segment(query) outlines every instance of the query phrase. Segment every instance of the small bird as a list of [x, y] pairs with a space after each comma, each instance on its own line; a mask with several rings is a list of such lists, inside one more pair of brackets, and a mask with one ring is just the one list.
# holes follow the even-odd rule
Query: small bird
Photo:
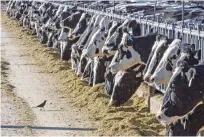
[[46, 99], [44, 102], [35, 107], [32, 108], [35, 108], [40, 107], [38, 108], [43, 108], [44, 111], [44, 107], [47, 101]]

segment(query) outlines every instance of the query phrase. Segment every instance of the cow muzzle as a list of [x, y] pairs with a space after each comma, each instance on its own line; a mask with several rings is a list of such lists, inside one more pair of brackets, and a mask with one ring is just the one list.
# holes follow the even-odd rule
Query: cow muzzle
[[144, 82], [145, 81], [148, 83], [152, 83], [151, 79], [150, 81], [151, 75], [144, 75], [143, 80], [144, 78]]

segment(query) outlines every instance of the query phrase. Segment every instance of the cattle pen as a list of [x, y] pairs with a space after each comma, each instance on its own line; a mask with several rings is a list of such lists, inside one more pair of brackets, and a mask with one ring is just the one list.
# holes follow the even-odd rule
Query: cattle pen
[[[2, 79], [4, 103], [7, 103], [10, 97], [11, 107], [4, 105], [3, 119], [3, 134], [8, 134], [9, 129], [25, 129], [25, 134], [32, 135], [75, 135], [116, 135], [161, 136], [165, 131], [167, 136], [176, 135], [203, 135], [204, 131], [204, 106], [203, 102], [204, 90], [204, 2], [164, 1], [152, 0], [144, 2], [139, 0], [115, 1], [98, 0], [94, 1], [64, 0], [51, 0], [47, 1], [43, 0], [26, 1], [20, 0], [12, 0], [0, 3], [6, 5], [1, 11], [1, 39], [2, 55], [1, 59]], [[16, 118], [19, 114], [20, 120], [29, 119], [18, 126], [14, 121], [14, 127], [7, 119]], [[20, 111], [24, 111], [29, 110], [25, 114], [20, 116]], [[18, 111], [14, 116], [8, 117], [6, 113], [10, 115]], [[191, 94], [193, 89], [196, 94]], [[39, 101], [38, 105], [32, 105]], [[60, 108], [54, 110], [48, 108]], [[15, 134], [15, 130], [10, 133]]]
[[[137, 14], [137, 15], [128, 16], [128, 14], [126, 13], [117, 14], [113, 13], [113, 11], [104, 10], [103, 7], [99, 7], [100, 10], [99, 10], [88, 8], [85, 6], [77, 4], [77, 2], [75, 3], [67, 6], [77, 6], [78, 11], [79, 10], [82, 10], [87, 13], [94, 14], [96, 14], [106, 16], [119, 21], [120, 20], [130, 19], [135, 20], [140, 24], [141, 24], [141, 34], [143, 35], [147, 34], [150, 30], [152, 28], [160, 34], [164, 35], [170, 38], [177, 38], [182, 37], [182, 42], [185, 43], [195, 44], [196, 50], [201, 50], [201, 57], [200, 62], [204, 61], [204, 24], [194, 24], [187, 22], [184, 21], [184, 24], [180, 25], [177, 25], [173, 23], [170, 24], [166, 22], [159, 22], [158, 16], [154, 15], [148, 16], [150, 15], [146, 16], [141, 17], [141, 16]], [[153, 85], [157, 90], [163, 93], [165, 92], [166, 88], [168, 83], [166, 84], [162, 84], [161, 86], [157, 86], [156, 84]], [[149, 18], [153, 16], [157, 16], [155, 20], [149, 19]], [[63, 4], [59, 4], [54, 2], [54, 4], [61, 5], [65, 5]]]

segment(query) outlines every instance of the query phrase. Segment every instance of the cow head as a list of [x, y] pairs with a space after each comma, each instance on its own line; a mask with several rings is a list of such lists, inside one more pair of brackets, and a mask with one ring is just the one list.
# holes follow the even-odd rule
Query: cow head
[[[121, 23], [114, 21], [113, 20], [112, 25], [108, 32], [108, 35], [105, 42], [106, 44], [107, 42], [117, 29], [121, 24]], [[106, 47], [104, 43], [103, 49], [102, 47], [102, 52], [103, 54], [108, 56], [109, 54], [107, 49], [107, 45]]]
[[74, 29], [76, 27], [77, 23], [79, 20], [81, 16], [81, 12], [76, 12], [74, 13], [68, 17], [61, 21], [60, 22], [60, 27], [63, 28], [69, 28]]
[[109, 67], [111, 70], [111, 72], [115, 74], [116, 73], [121, 70], [124, 70], [138, 63], [142, 63], [141, 62], [140, 54], [136, 51], [135, 51], [133, 47], [134, 43], [133, 45], [134, 42], [131, 37], [128, 33], [123, 33], [122, 41], [121, 42], [118, 49], [115, 54], [111, 63], [109, 66]]
[[77, 36], [83, 35], [82, 34], [85, 30], [87, 26], [88, 19], [90, 19], [90, 15], [85, 13], [83, 13], [77, 25], [74, 30], [73, 29], [72, 35]]
[[166, 36], [158, 35], [154, 44], [152, 48], [152, 50], [148, 59], [148, 61], [145, 68], [144, 73], [143, 71], [144, 76], [144, 80], [147, 82], [149, 82], [149, 80], [152, 74], [156, 68], [156, 67], [161, 59], [164, 53], [168, 47], [169, 41], [167, 37]]
[[88, 57], [100, 56], [104, 55], [102, 53], [102, 48], [105, 42], [107, 36], [108, 26], [110, 22], [110, 21], [107, 17], [103, 17], [99, 24], [99, 29], [97, 31], [92, 37], [90, 41], [88, 46], [87, 47], [85, 51], [86, 51], [85, 56]]
[[[186, 114], [191, 110], [201, 101], [203, 97], [203, 93], [201, 88], [200, 87], [203, 83], [203, 82], [196, 84], [196, 69], [188, 66], [187, 63], [183, 63], [183, 65], [176, 68], [170, 80], [166, 91], [163, 98], [162, 104], [160, 110], [157, 115], [157, 117], [161, 122], [166, 124], [170, 123], [178, 117], [182, 116]], [[203, 69], [203, 65], [202, 65], [198, 68]]]
[[103, 53], [105, 53], [107, 55], [114, 55], [116, 52], [118, 48], [118, 46], [120, 43], [123, 36], [123, 27], [127, 25], [129, 21], [130, 20], [125, 20], [122, 25], [120, 25], [117, 29], [112, 35], [111, 37], [107, 39], [104, 45], [103, 49]]
[[179, 39], [175, 39], [169, 46], [167, 50], [165, 52], [157, 67], [154, 72], [150, 79], [150, 82], [154, 82], [158, 85], [163, 84], [168, 82], [172, 75], [173, 71], [176, 66], [176, 62], [180, 56], [181, 54], [181, 40]]
[[136, 37], [132, 36], [131, 35], [125, 32], [123, 34], [122, 40], [116, 53], [114, 56], [112, 61], [108, 68], [110, 68], [112, 73], [116, 73], [120, 70], [124, 70], [136, 64], [141, 63], [143, 64], [147, 62], [151, 49], [154, 44], [156, 39], [157, 33], [151, 33], [145, 36], [140, 36]]
[[[61, 28], [60, 24], [62, 20], [64, 20], [70, 16], [72, 14], [69, 12], [62, 12], [59, 16], [59, 17], [54, 18], [53, 21], [54, 21], [53, 24], [54, 28], [60, 30], [58, 29], [62, 29]], [[56, 12], [56, 14], [57, 14], [57, 13]]]

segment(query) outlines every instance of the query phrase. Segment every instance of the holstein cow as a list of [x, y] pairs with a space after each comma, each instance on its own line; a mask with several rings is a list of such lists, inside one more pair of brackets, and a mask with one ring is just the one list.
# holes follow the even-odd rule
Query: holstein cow
[[97, 56], [102, 56], [102, 48], [106, 39], [108, 31], [110, 28], [109, 29], [109, 24], [112, 23], [108, 17], [104, 16], [101, 20], [99, 24], [99, 28], [92, 37], [87, 47], [83, 52], [85, 52], [84, 55], [89, 58]]
[[[75, 23], [79, 21], [82, 14], [81, 12], [77, 12], [75, 13], [74, 13], [68, 17], [61, 21], [60, 22], [60, 27], [62, 28], [61, 33], [58, 39], [60, 40], [60, 47], [61, 59], [65, 59], [66, 60], [70, 58], [71, 52], [71, 47], [70, 45], [69, 50], [67, 44], [68, 44], [67, 39], [68, 41], [68, 36], [69, 38], [71, 34], [73, 29], [75, 28], [77, 24], [78, 23]], [[75, 43], [79, 38], [76, 39], [71, 42], [70, 40], [70, 43]], [[67, 50], [69, 55], [65, 55], [66, 53]]]
[[[111, 62], [113, 55], [108, 57], [105, 56], [105, 64], [106, 70], [104, 75], [105, 81], [104, 91], [105, 93], [110, 95], [112, 94], [112, 90], [114, 85], [114, 81], [113, 81], [115, 74], [112, 74], [110, 70], [108, 69], [107, 68]], [[110, 40], [109, 39], [120, 25], [121, 25], [121, 23], [114, 21], [113, 21], [112, 25], [108, 32], [108, 37], [107, 35], [106, 41]], [[103, 55], [105, 55], [107, 54], [104, 54], [103, 49], [102, 47], [102, 51]]]
[[[48, 47], [58, 48], [60, 44], [59, 41], [59, 40], [64, 39], [66, 40], [67, 35], [65, 35], [64, 32], [67, 34], [68, 34], [69, 30], [66, 28], [62, 29], [60, 26], [60, 21], [64, 20], [65, 19], [71, 15], [71, 12], [68, 11], [68, 8], [64, 7], [58, 7], [58, 9], [56, 13], [59, 16], [52, 18], [54, 19], [50, 19], [52, 20], [46, 24], [45, 27], [48, 27], [48, 32], [50, 28], [51, 30], [48, 34]], [[61, 8], [65, 9], [61, 12], [59, 12], [63, 9]]]
[[[94, 75], [93, 82], [93, 86], [97, 83], [103, 82], [104, 80], [104, 74], [101, 72], [105, 72], [106, 67], [104, 63], [106, 62], [104, 62], [106, 58], [107, 57], [105, 57], [98, 59], [94, 58], [94, 63], [93, 74], [94, 72], [93, 77]], [[135, 35], [136, 33], [135, 33], [137, 29], [134, 29], [138, 26], [135, 20], [129, 20], [127, 26], [123, 26], [123, 29], [126, 29], [126, 32], [128, 32], [132, 34], [133, 31]], [[105, 41], [104, 41], [102, 45], [102, 46], [97, 46], [96, 48], [91, 48], [92, 53], [94, 49], [96, 52], [97, 48], [99, 48], [99, 53], [97, 54], [93, 53], [96, 55], [98, 56], [103, 55], [102, 52], [102, 47], [103, 46]], [[109, 35], [110, 34], [112, 30], [111, 26], [114, 25], [113, 22], [110, 22], [108, 26], [109, 26], [105, 34], [109, 33], [109, 29], [110, 31]], [[105, 39], [107, 40], [109, 38], [106, 38], [107, 36], [105, 35]], [[139, 29], [137, 33], [140, 34], [138, 33], [140, 33], [140, 29]], [[90, 55], [91, 52], [88, 52], [90, 57]], [[102, 23], [101, 21], [100, 23]], [[93, 54], [91, 54], [92, 56]], [[101, 76], [103, 77], [100, 77]]]
[[69, 60], [71, 57], [71, 46], [79, 40], [81, 33], [82, 35], [85, 30], [87, 26], [87, 20], [89, 19], [90, 15], [85, 13], [83, 13], [73, 32], [72, 32], [71, 36], [64, 39], [60, 39], [59, 37], [59, 40], [61, 40], [61, 45], [63, 50], [60, 52], [62, 52], [61, 55], [61, 59], [64, 60]]
[[[130, 70], [128, 74], [127, 72], [129, 71], [120, 71], [116, 74], [115, 78], [115, 82], [113, 92], [111, 97], [110, 104], [118, 106], [124, 103], [135, 93], [137, 89], [143, 81], [143, 77], [142, 72], [144, 70], [145, 66], [144, 64], [141, 65], [141, 62], [137, 63], [136, 61], [136, 66], [140, 66], [136, 68], [136, 70], [130, 68], [127, 70]], [[168, 46], [168, 44], [172, 42], [172, 39], [168, 39], [166, 36], [160, 35], [156, 35], [155, 41], [152, 42], [152, 48], [151, 53], [148, 60], [147, 64], [151, 64], [151, 67], [153, 68], [149, 68], [149, 72], [151, 72], [154, 67], [155, 69], [156, 64], [161, 57]], [[153, 61], [151, 63], [149, 59], [153, 59]], [[147, 58], [145, 62], [142, 62], [146, 64]], [[137, 41], [139, 42], [142, 43], [141, 41]], [[135, 46], [139, 46], [139, 44], [138, 42], [138, 45]], [[120, 56], [124, 56], [126, 55], [122, 55]]]
[[130, 29], [132, 34], [136, 36], [140, 36], [141, 31], [140, 28], [139, 24], [137, 24], [135, 20], [130, 20], [128, 19], [124, 21], [117, 29], [112, 35], [112, 36], [107, 39], [102, 49], [103, 54], [104, 54], [108, 56], [110, 56], [115, 54], [122, 39], [123, 34], [123, 30], [124, 28], [128, 28], [129, 31]]
[[94, 67], [92, 68], [93, 74], [93, 87], [96, 84], [104, 81], [104, 76], [105, 70], [104, 61], [106, 61], [102, 58], [99, 59], [97, 56], [102, 56], [102, 48], [106, 39], [108, 31], [111, 27], [112, 26], [112, 22], [110, 22], [110, 19], [106, 17], [103, 17], [100, 22], [99, 24], [99, 28], [96, 32], [92, 37], [91, 40], [88, 45], [86, 49], [83, 50], [83, 52], [86, 52], [82, 54], [86, 57], [89, 58], [95, 57], [94, 58]]
[[164, 53], [167, 49], [170, 43], [171, 44], [173, 40], [174, 39], [169, 39], [165, 36], [159, 35], [158, 36], [154, 44], [154, 46], [153, 46], [147, 62], [146, 65], [146, 66], [143, 72], [145, 82], [149, 82], [149, 78], [152, 74], [156, 68], [162, 57], [163, 57]]
[[200, 131], [204, 129], [204, 104], [201, 104], [199, 105], [189, 113], [184, 116], [184, 117], [174, 121], [174, 122], [169, 125], [167, 130], [166, 132], [166, 136], [196, 136], [198, 135]]
[[82, 76], [82, 75], [84, 71], [85, 66], [86, 68], [87, 60], [85, 56], [86, 50], [86, 49], [90, 42], [92, 37], [96, 32], [99, 28], [99, 22], [101, 21], [101, 17], [99, 14], [96, 18], [90, 33], [88, 37], [87, 36], [87, 40], [83, 43], [84, 46], [83, 47], [82, 54], [81, 54], [79, 63], [77, 69], [77, 76]]
[[176, 68], [170, 80], [166, 91], [163, 98], [162, 104], [160, 110], [157, 115], [157, 118], [163, 123], [167, 124], [172, 122], [173, 120], [186, 114], [195, 107], [198, 103], [202, 101], [204, 102], [204, 64], [194, 65], [196, 66], [190, 66], [185, 61], [182, 63], [180, 63], [180, 66]]
[[112, 94], [114, 83], [113, 79], [114, 81], [115, 74], [112, 73], [108, 67], [110, 64], [112, 59], [112, 55], [113, 57], [115, 53], [118, 48], [118, 46], [120, 43], [122, 39], [123, 31], [124, 29], [128, 30], [125, 32], [129, 32], [130, 29], [130, 33], [135, 32], [132, 34], [136, 35], [140, 35], [140, 27], [136, 22], [135, 20], [130, 20], [126, 19], [119, 27], [118, 26], [115, 32], [109, 37], [107, 37], [105, 44], [102, 49], [103, 54], [107, 56], [108, 58], [108, 60], [106, 62], [106, 66], [105, 79], [105, 83], [104, 92], [110, 95]]
[[81, 36], [79, 40], [78, 39], [77, 43], [73, 44], [72, 47], [71, 57], [72, 69], [73, 69], [77, 70], [79, 62], [80, 62], [80, 57], [85, 44], [87, 41], [93, 29], [95, 20], [96, 19], [96, 15], [94, 15], [88, 23], [89, 24], [84, 32]]
[[143, 81], [143, 77], [142, 72], [144, 69], [145, 65], [143, 64], [137, 64], [132, 67], [127, 69], [128, 70], [120, 71], [118, 72], [114, 78], [114, 84], [113, 91], [111, 97], [111, 101], [110, 99], [109, 105], [115, 106], [119, 106], [123, 104], [124, 103], [129, 100], [136, 91], [140, 85]]
[[145, 36], [131, 36], [127, 33], [124, 33], [123, 36], [122, 40], [116, 53], [109, 67], [110, 68], [112, 73], [116, 73], [121, 70], [124, 70], [134, 65], [139, 63], [143, 64], [147, 62], [148, 58], [149, 55], [154, 44], [156, 40], [157, 33], [152, 33]]
[[[150, 82], [158, 85], [166, 83], [168, 83], [176, 66], [176, 63], [181, 56], [185, 57], [189, 54], [186, 54], [187, 51], [185, 50], [187, 49], [192, 45], [188, 44], [181, 44], [181, 40], [179, 39], [175, 39], [169, 46], [167, 50], [165, 51], [164, 55], [158, 65], [150, 79]], [[191, 61], [193, 62], [191, 63], [197, 64], [198, 62]]]

